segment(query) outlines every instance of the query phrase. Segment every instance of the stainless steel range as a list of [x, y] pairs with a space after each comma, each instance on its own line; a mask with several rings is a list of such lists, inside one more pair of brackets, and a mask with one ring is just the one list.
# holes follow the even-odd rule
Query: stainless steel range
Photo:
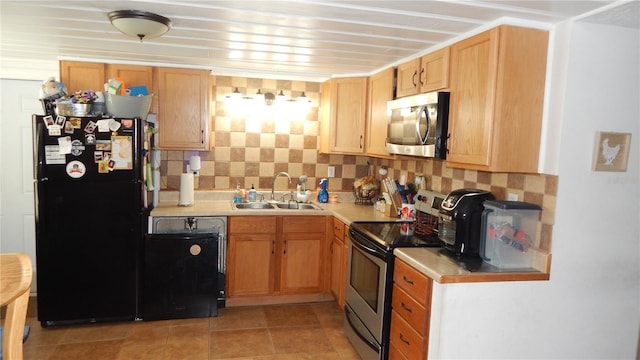
[[357, 351], [363, 359], [388, 359], [392, 287], [394, 260], [393, 249], [399, 247], [429, 247], [442, 246], [437, 234], [437, 216], [441, 202], [446, 196], [421, 189], [416, 198], [417, 221], [409, 223], [405, 222], [355, 222], [351, 224], [349, 232], [350, 242], [348, 252], [345, 316], [344, 326], [345, 332]]

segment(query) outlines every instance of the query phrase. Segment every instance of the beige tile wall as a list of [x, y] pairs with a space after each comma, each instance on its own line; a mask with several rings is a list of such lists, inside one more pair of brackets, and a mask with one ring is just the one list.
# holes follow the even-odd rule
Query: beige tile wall
[[[257, 190], [271, 190], [273, 175], [281, 171], [289, 172], [294, 181], [290, 186], [282, 177], [275, 182], [277, 190], [294, 189], [300, 175], [308, 175], [308, 187], [314, 189], [320, 179], [327, 176], [327, 166], [335, 166], [335, 177], [328, 180], [329, 191], [352, 191], [353, 179], [372, 173], [379, 179], [378, 169], [383, 166], [389, 167], [389, 176], [399, 179], [403, 174], [410, 183], [417, 174], [425, 176], [427, 188], [446, 194], [456, 188], [477, 188], [490, 191], [500, 200], [506, 199], [508, 193], [516, 194], [520, 200], [542, 206], [540, 249], [550, 250], [552, 229], [554, 221], [558, 177], [541, 174], [516, 174], [494, 173], [448, 168], [442, 160], [401, 157], [394, 159], [381, 159], [364, 156], [318, 154], [318, 107], [320, 83], [219, 76], [215, 78], [215, 114], [212, 118], [214, 146], [212, 151], [198, 153], [202, 160], [202, 168], [196, 182], [198, 190], [229, 190], [239, 183], [242, 188], [250, 188], [252, 183]], [[161, 178], [161, 190], [178, 190], [180, 173], [184, 172], [192, 151], [162, 151]], [[239, 107], [227, 97], [236, 87], [246, 97], [250, 97], [258, 91], [277, 94], [281, 89], [287, 97], [295, 99], [303, 93], [312, 101], [307, 109], [301, 109], [296, 102], [286, 102], [285, 107], [261, 106], [249, 99], [242, 100]]]

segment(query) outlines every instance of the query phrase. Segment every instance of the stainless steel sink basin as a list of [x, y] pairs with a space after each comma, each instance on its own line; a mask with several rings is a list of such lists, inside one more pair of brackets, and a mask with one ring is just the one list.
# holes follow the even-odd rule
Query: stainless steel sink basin
[[320, 206], [314, 204], [290, 202], [286, 203], [272, 203], [258, 202], [256, 203], [233, 203], [233, 209], [240, 210], [248, 209], [261, 210], [271, 210], [275, 209], [290, 210], [323, 210]]
[[274, 208], [271, 204], [267, 203], [233, 203], [233, 208], [236, 209], [274, 209]]
[[281, 209], [298, 210], [322, 210], [322, 208], [321, 207], [314, 204], [304, 203], [297, 203], [292, 202], [288, 203], [278, 203], [276, 204], [277, 208]]

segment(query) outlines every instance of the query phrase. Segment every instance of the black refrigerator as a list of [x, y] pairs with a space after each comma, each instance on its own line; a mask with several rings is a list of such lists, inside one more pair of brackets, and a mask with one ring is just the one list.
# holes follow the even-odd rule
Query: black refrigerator
[[142, 253], [148, 218], [152, 205], [149, 157], [152, 138], [150, 125], [138, 118], [127, 119], [88, 117], [66, 117], [33, 115], [33, 128], [35, 192], [36, 256], [38, 319], [44, 327], [80, 323], [132, 320], [138, 319], [141, 313], [140, 304]]

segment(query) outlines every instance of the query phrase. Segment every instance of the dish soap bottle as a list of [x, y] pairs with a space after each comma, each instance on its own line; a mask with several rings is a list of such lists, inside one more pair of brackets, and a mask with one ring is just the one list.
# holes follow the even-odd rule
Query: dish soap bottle
[[240, 184], [238, 183], [235, 190], [233, 200], [234, 203], [241, 203], [242, 201], [242, 193], [240, 188]]
[[256, 191], [253, 184], [252, 184], [251, 188], [248, 193], [248, 200], [251, 202], [255, 202], [256, 200]]
[[321, 189], [318, 194], [318, 202], [321, 203], [328, 203], [328, 198], [329, 196], [327, 190], [327, 180], [328, 179], [324, 178], [320, 180]]

